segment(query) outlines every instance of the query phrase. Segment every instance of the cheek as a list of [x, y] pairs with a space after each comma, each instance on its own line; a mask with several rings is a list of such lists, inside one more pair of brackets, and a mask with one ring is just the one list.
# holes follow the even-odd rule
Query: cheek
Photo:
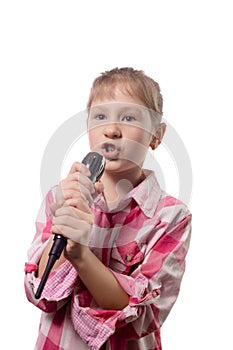
[[132, 138], [132, 137], [125, 140], [124, 146], [124, 150], [121, 155], [123, 159], [129, 160], [134, 163], [140, 166], [141, 166], [145, 159], [146, 155], [148, 151], [150, 140], [148, 135], [145, 135], [140, 134], [136, 135], [133, 135], [136, 137]]
[[128, 130], [125, 134], [126, 138], [135, 142], [142, 145], [142, 146], [149, 147], [150, 142], [152, 137], [151, 133], [144, 131], [143, 131], [140, 129], [135, 128], [135, 129]]
[[88, 131], [88, 135], [89, 143], [91, 148], [97, 144], [99, 143], [100, 133], [98, 130], [94, 129], [90, 131]]
[[136, 141], [129, 140], [127, 144], [124, 146], [126, 146], [121, 154], [121, 158], [124, 160], [129, 161], [134, 164], [141, 167], [142, 163], [143, 163], [147, 153], [148, 149], [147, 147]]

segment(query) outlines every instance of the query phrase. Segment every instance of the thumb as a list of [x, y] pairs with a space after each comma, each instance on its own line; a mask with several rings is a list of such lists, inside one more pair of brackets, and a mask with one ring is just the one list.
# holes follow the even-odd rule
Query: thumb
[[94, 184], [95, 189], [98, 194], [103, 192], [104, 190], [104, 185], [100, 182], [99, 181]]
[[54, 217], [55, 215], [56, 210], [60, 208], [60, 207], [57, 203], [53, 203], [51, 204], [50, 205], [50, 209], [53, 215]]

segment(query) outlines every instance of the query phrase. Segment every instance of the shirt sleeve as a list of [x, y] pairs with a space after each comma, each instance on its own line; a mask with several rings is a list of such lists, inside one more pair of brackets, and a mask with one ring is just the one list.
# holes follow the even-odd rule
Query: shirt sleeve
[[35, 299], [35, 294], [41, 280], [41, 278], [37, 277], [38, 263], [51, 235], [50, 231], [52, 224], [52, 213], [49, 205], [55, 201], [54, 195], [55, 191], [54, 187], [47, 194], [39, 210], [36, 221], [36, 232], [28, 253], [28, 260], [25, 264], [25, 277], [24, 281], [25, 291], [28, 300], [42, 310], [46, 312], [53, 312], [60, 308], [67, 302], [73, 291], [77, 278], [77, 273], [70, 263], [67, 261], [60, 265], [59, 268], [50, 273], [48, 280], [47, 280], [40, 299]]
[[[191, 214], [188, 212], [174, 210], [173, 214], [169, 214], [169, 222], [162, 221], [162, 217], [153, 231], [153, 238], [150, 243], [142, 261], [130, 275], [125, 275], [110, 269], [122, 287], [130, 297], [129, 304], [122, 310], [102, 310], [95, 308], [85, 308], [80, 305], [79, 297], [74, 295], [72, 309], [72, 318], [75, 329], [87, 344], [97, 350], [111, 335], [115, 334], [126, 339], [138, 339], [152, 333], [160, 332], [160, 328], [170, 311], [178, 296], [181, 282], [185, 269], [185, 258], [189, 246], [191, 230]], [[91, 333], [86, 329], [92, 329]]]
[[160, 238], [146, 255], [142, 264], [129, 276], [127, 276], [113, 272], [118, 281], [122, 287], [130, 296], [129, 304], [123, 311], [116, 325], [118, 334], [128, 339], [130, 338], [135, 339], [140, 338], [153, 332], [158, 331], [168, 315], [178, 296], [182, 279], [185, 269], [185, 259], [189, 244], [191, 229], [191, 214], [189, 214], [173, 226], [169, 231], [165, 231]]

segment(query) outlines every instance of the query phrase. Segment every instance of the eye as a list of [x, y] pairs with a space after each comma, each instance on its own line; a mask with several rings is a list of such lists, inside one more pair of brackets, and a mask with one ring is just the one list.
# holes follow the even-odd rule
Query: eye
[[122, 119], [122, 121], [124, 121], [131, 122], [136, 120], [136, 118], [132, 116], [128, 115], [126, 117], [125, 115]]
[[99, 120], [103, 120], [107, 118], [106, 117], [104, 114], [97, 114], [95, 117], [95, 119]]

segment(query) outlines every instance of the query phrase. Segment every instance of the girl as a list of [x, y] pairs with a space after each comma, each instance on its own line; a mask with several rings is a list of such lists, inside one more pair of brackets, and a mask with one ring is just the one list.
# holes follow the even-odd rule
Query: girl
[[[78, 350], [82, 349], [137, 350], [161, 350], [160, 328], [176, 300], [184, 271], [186, 255], [190, 240], [191, 214], [183, 203], [162, 191], [153, 172], [142, 168], [149, 147], [156, 149], [161, 142], [167, 126], [161, 122], [163, 102], [158, 84], [142, 72], [129, 68], [115, 69], [104, 73], [94, 81], [88, 103], [88, 135], [91, 150], [101, 153], [106, 159], [106, 167], [100, 183], [93, 185], [89, 178], [89, 170], [81, 163], [74, 163], [67, 177], [48, 193], [38, 215], [36, 235], [29, 251], [29, 261], [26, 265], [25, 289], [28, 300], [41, 309], [42, 313], [36, 350]], [[53, 235], [59, 233], [67, 238], [67, 245], [63, 254], [55, 265], [45, 286], [40, 300], [35, 300], [35, 293], [46, 265]]]

